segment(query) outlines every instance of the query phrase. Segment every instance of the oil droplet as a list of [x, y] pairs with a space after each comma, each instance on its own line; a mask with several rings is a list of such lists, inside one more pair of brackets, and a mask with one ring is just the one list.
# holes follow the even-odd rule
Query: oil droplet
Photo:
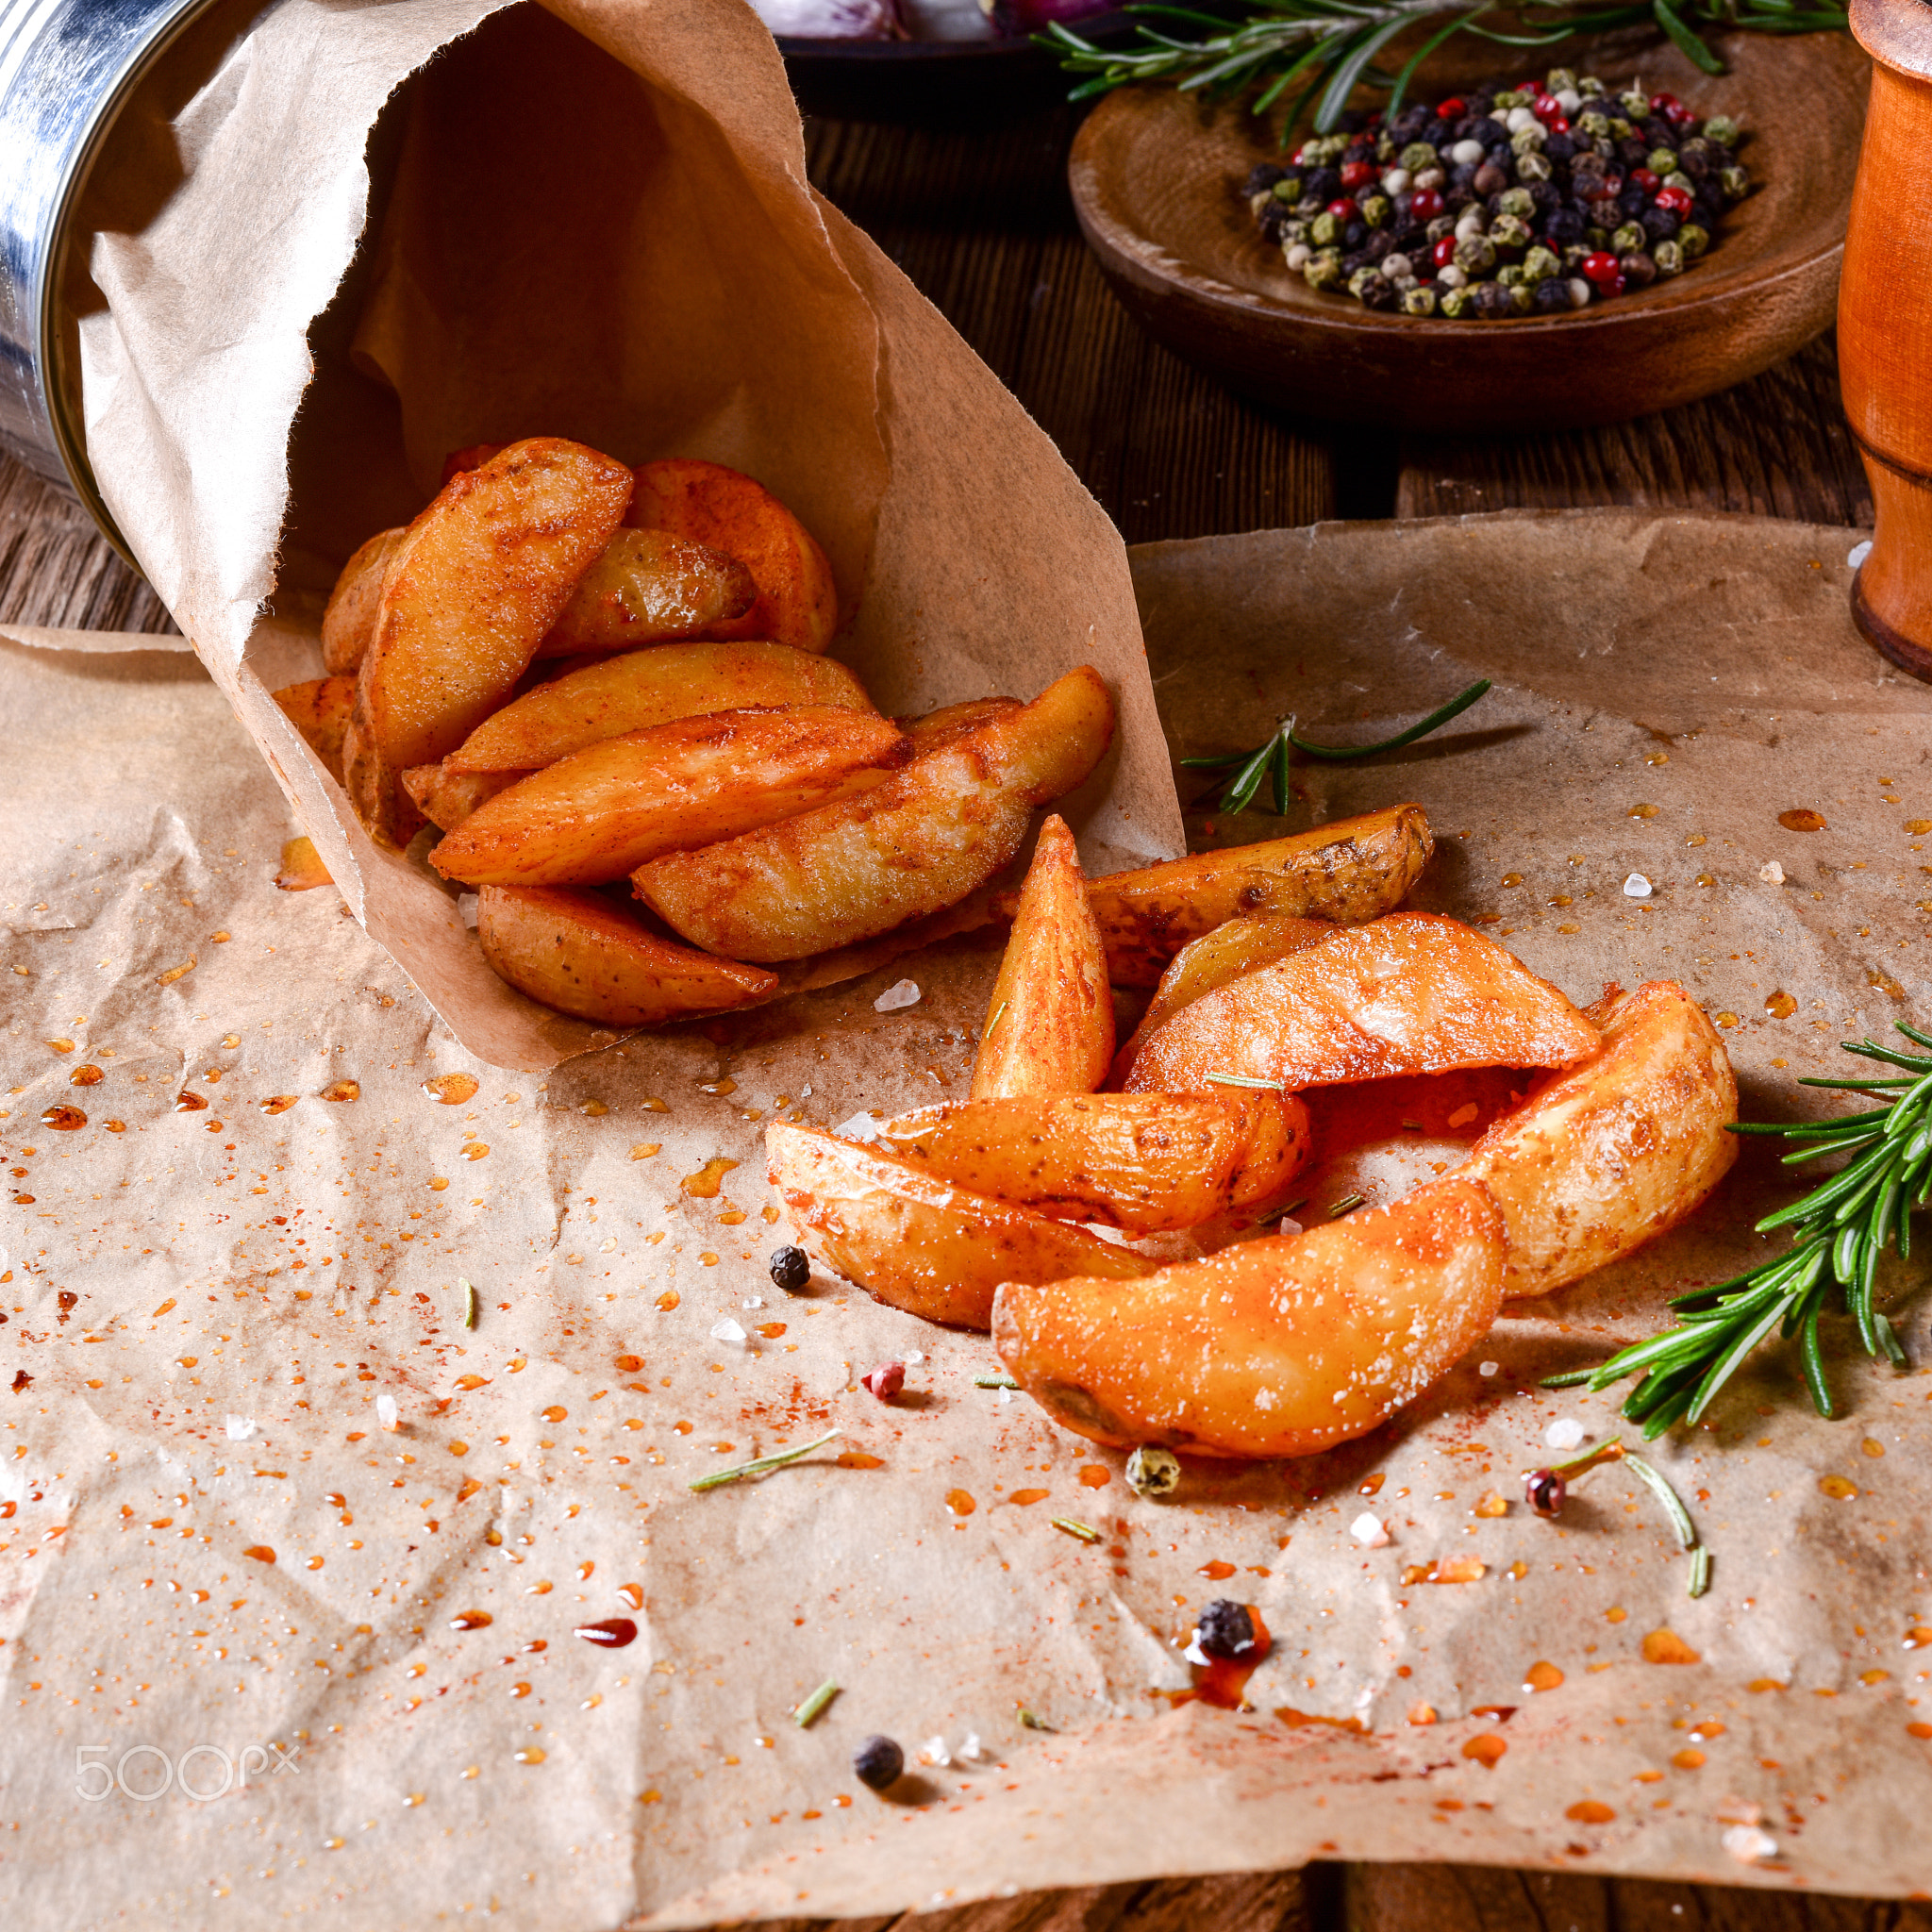
[[1095, 1490], [1106, 1487], [1111, 1481], [1111, 1472], [1103, 1466], [1095, 1465], [1086, 1465], [1081, 1468], [1077, 1478], [1081, 1486]]
[[1510, 872], [1503, 875], [1501, 883], [1505, 889], [1519, 887], [1523, 881], [1523, 876], [1520, 873]]
[[579, 1113], [585, 1116], [593, 1118], [607, 1116], [610, 1109], [606, 1102], [596, 1099], [591, 1099], [584, 1103], [578, 1109]]
[[460, 1105], [474, 1098], [479, 1088], [478, 1080], [468, 1073], [451, 1073], [431, 1077], [423, 1083], [425, 1092], [441, 1104], [447, 1106]]
[[768, 1204], [761, 1210], [761, 1218], [768, 1224], [775, 1224], [780, 1217], [780, 1210], [774, 1205]]
[[1860, 1493], [1857, 1487], [1842, 1476], [1834, 1474], [1823, 1477], [1819, 1480], [1818, 1487], [1821, 1492], [1835, 1499], [1843, 1500], [1855, 1498]]
[[1797, 1001], [1784, 990], [1777, 990], [1764, 1001], [1765, 1011], [1774, 1018], [1781, 1019], [1788, 1017], [1796, 1010]]
[[1591, 1824], [1603, 1824], [1612, 1822], [1616, 1815], [1613, 1808], [1597, 1801], [1582, 1800], [1567, 1808], [1565, 1816], [1574, 1822]]
[[603, 1648], [613, 1649], [626, 1647], [635, 1641], [638, 1631], [636, 1623], [627, 1618], [614, 1618], [596, 1622], [576, 1627], [574, 1634], [582, 1640]]
[[111, 1119], [102, 1123], [107, 1131], [118, 1134], [125, 1131], [125, 1123], [117, 1119]]
[[245, 1557], [267, 1564], [274, 1564], [276, 1560], [275, 1553], [272, 1547], [265, 1545], [256, 1545], [244, 1548], [241, 1554]]
[[1386, 1481], [1386, 1473], [1376, 1472], [1368, 1475], [1358, 1487], [1358, 1494], [1367, 1497], [1373, 1497], [1379, 1493]]
[[1908, 1735], [1921, 1740], [1932, 1739], [1932, 1724], [1915, 1722], [1907, 1724], [1906, 1728]]
[[541, 1580], [526, 1588], [525, 1594], [540, 1595], [551, 1593], [555, 1586], [546, 1580]]
[[684, 1177], [680, 1183], [681, 1191], [696, 1198], [716, 1198], [721, 1191], [723, 1175], [741, 1163], [719, 1156], [708, 1159], [700, 1170]]
[[529, 1765], [539, 1765], [545, 1761], [546, 1754], [541, 1747], [530, 1746], [518, 1749], [513, 1755], [514, 1762]]
[[47, 1044], [53, 1052], [63, 1055], [75, 1051], [75, 1043], [73, 1040], [63, 1039], [50, 1040]]
[[275, 1116], [287, 1111], [297, 1104], [298, 1096], [293, 1094], [275, 1094], [264, 1098], [258, 1103], [258, 1110], [265, 1115]]
[[208, 1102], [205, 1097], [185, 1089], [177, 1095], [174, 1104], [174, 1110], [178, 1113], [190, 1113], [208, 1109]]
[[1827, 829], [1825, 819], [1815, 810], [1804, 808], [1794, 808], [1777, 814], [1777, 823], [1788, 831], [1810, 833]]
[[587, 1559], [579, 1565], [576, 1574], [579, 1580], [588, 1580], [594, 1571], [595, 1565], [593, 1559]]
[[1916, 1625], [1909, 1628], [1903, 1642], [1902, 1647], [1908, 1650], [1932, 1645], [1932, 1626]]
[[487, 1157], [490, 1152], [489, 1144], [481, 1141], [474, 1141], [462, 1148], [463, 1157], [470, 1161], [475, 1161]]
[[319, 1555], [310, 1557], [308, 1560], [307, 1567], [312, 1571], [325, 1567], [325, 1558]]
[[971, 1515], [976, 1507], [974, 1500], [971, 1494], [962, 1489], [955, 1488], [946, 1492], [945, 1501], [946, 1507], [955, 1515], [962, 1517]]
[[480, 1767], [473, 1764], [465, 1769], [459, 1775], [464, 1780], [474, 1779], [479, 1774]]
[[[847, 1451], [840, 1454], [836, 1458], [837, 1466], [853, 1469], [870, 1469], [883, 1467], [883, 1462], [880, 1457], [858, 1451]], [[973, 1507], [968, 1498], [968, 1511]]]
[[1688, 1748], [1674, 1754], [1672, 1761], [1674, 1766], [1682, 1770], [1695, 1770], [1703, 1767], [1707, 1761], [1706, 1753], [1692, 1748]]
[[1715, 1016], [1717, 1024], [1721, 1027], [1728, 1029], [1736, 1027], [1740, 1024], [1738, 1015], [1734, 1012], [1722, 1011]]
[[1751, 1681], [1746, 1688], [1754, 1693], [1759, 1693], [1773, 1691], [1782, 1691], [1789, 1687], [1779, 1680], [1768, 1678], [1760, 1678]]
[[447, 1177], [440, 1176], [432, 1176], [427, 1184], [431, 1191], [442, 1191], [447, 1190], [449, 1183]]
[[1685, 841], [1686, 845], [1690, 847], [1701, 847], [1707, 842], [1706, 835], [1700, 834], [1691, 834]]
[[680, 1304], [680, 1296], [677, 1291], [672, 1289], [665, 1291], [656, 1298], [655, 1306], [660, 1310], [669, 1311], [676, 1308]]
[[1500, 1737], [1491, 1732], [1467, 1739], [1461, 1748], [1461, 1755], [1482, 1764], [1488, 1769], [1493, 1769], [1507, 1752], [1507, 1742]]
[[615, 1357], [613, 1365], [619, 1372], [628, 1374], [640, 1372], [643, 1366], [642, 1357], [632, 1354], [624, 1354]]
[[1874, 1439], [1868, 1437], [1861, 1441], [1861, 1453], [1870, 1458], [1880, 1458], [1886, 1455], [1885, 1446]]
[[1483, 1495], [1473, 1507], [1472, 1514], [1484, 1518], [1499, 1518], [1507, 1515], [1508, 1502], [1500, 1493], [1492, 1491]]
[[652, 1158], [661, 1150], [661, 1142], [640, 1142], [632, 1145], [629, 1152], [629, 1158], [634, 1161]]
[[478, 1609], [467, 1609], [459, 1612], [450, 1620], [450, 1628], [461, 1631], [473, 1630], [490, 1625], [493, 1620], [491, 1613]]
[[1567, 908], [1574, 903], [1572, 895], [1559, 893], [1551, 897], [1547, 903], [1553, 908]]
[[105, 1076], [101, 1068], [89, 1062], [75, 1066], [69, 1076], [69, 1084], [75, 1087], [90, 1087], [99, 1084]]
[[473, 1477], [466, 1479], [458, 1491], [456, 1501], [460, 1503], [468, 1500], [482, 1489], [482, 1483], [477, 1478]]
[[1236, 1574], [1236, 1566], [1222, 1559], [1213, 1559], [1198, 1568], [1196, 1574], [1213, 1580], [1222, 1580]]
[[1859, 1681], [1868, 1686], [1890, 1680], [1891, 1674], [1887, 1670], [1874, 1668], [1859, 1674]]
[[1630, 808], [1625, 815], [1631, 818], [1647, 820], [1657, 815], [1659, 808], [1654, 804], [1641, 803]]
[[40, 1117], [41, 1124], [54, 1132], [75, 1132], [88, 1124], [88, 1116], [80, 1109], [65, 1105], [46, 1108]]
[[1714, 874], [1706, 873], [1696, 875], [1695, 884], [1704, 888], [1711, 888], [1715, 886], [1716, 882]]
[[641, 1585], [634, 1583], [626, 1583], [617, 1587], [616, 1593], [634, 1610], [641, 1610], [644, 1603], [644, 1593]]
[[1487, 1566], [1482, 1560], [1471, 1557], [1448, 1558], [1435, 1566], [1435, 1574], [1428, 1580], [1440, 1584], [1458, 1584], [1480, 1580], [1487, 1574]]
[[787, 1331], [788, 1324], [778, 1321], [757, 1324], [757, 1333], [765, 1339], [774, 1340], [782, 1337]]
[[727, 1076], [716, 1080], [698, 1083], [698, 1091], [707, 1094], [722, 1096], [731, 1094], [737, 1091], [737, 1084], [734, 1079]]
[[1700, 1720], [1690, 1732], [1691, 1739], [1696, 1741], [1706, 1741], [1724, 1734], [1727, 1727], [1719, 1720]]
[[1409, 1724], [1420, 1727], [1431, 1726], [1438, 1722], [1438, 1713], [1435, 1707], [1425, 1703], [1419, 1703], [1412, 1707], [1407, 1714], [1407, 1721]]
[[414, 1792], [408, 1795], [405, 1800], [406, 1807], [420, 1807], [425, 1800], [425, 1793], [420, 1792]]
[[1932, 831], [1932, 820], [1916, 819], [1911, 821], [1905, 822], [1904, 828], [1907, 833], [1916, 836]]
[[1028, 1488], [1014, 1491], [1008, 1499], [1010, 1503], [1018, 1507], [1028, 1507], [1046, 1498], [1050, 1493], [1049, 1490], [1039, 1488]]
[[552, 1405], [542, 1409], [541, 1413], [544, 1420], [554, 1423], [558, 1423], [567, 1419], [567, 1408], [559, 1405]]
[[526, 1682], [519, 1682], [512, 1685], [508, 1693], [512, 1699], [519, 1699], [531, 1694], [532, 1686]]
[[1547, 1692], [1560, 1687], [1566, 1681], [1562, 1670], [1547, 1660], [1537, 1660], [1525, 1674], [1524, 1690], [1532, 1693]]
[[1679, 1637], [1667, 1628], [1652, 1631], [1643, 1639], [1641, 1650], [1644, 1660], [1654, 1664], [1695, 1664], [1701, 1662], [1701, 1656]]
[[1620, 1607], [1613, 1607], [1606, 1611], [1606, 1620], [1612, 1624], [1620, 1624], [1627, 1619], [1627, 1611]]
[[473, 1373], [467, 1373], [455, 1378], [455, 1385], [458, 1390], [470, 1391], [487, 1385], [491, 1378]]

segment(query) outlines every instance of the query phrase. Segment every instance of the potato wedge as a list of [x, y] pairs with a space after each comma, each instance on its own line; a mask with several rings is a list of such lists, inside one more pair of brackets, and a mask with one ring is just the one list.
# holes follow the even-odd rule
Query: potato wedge
[[707, 849], [655, 860], [633, 874], [634, 889], [675, 930], [705, 949], [771, 964], [850, 945], [958, 902], [1010, 860], [1022, 842], [1033, 808], [1071, 791], [1095, 768], [1112, 737], [1113, 703], [1097, 673], [1084, 666], [1058, 680], [1032, 703], [1004, 713], [922, 758], [876, 790]]
[[1090, 1094], [974, 1101], [928, 1108], [886, 1124], [871, 1144], [961, 1190], [1026, 1207], [1052, 1219], [1107, 1225], [1138, 1235], [1195, 1227], [1232, 1206], [1238, 1180], [1276, 1189], [1291, 1177], [1307, 1145], [1307, 1110], [1293, 1096], [1244, 1092], [1237, 1096]]
[[509, 446], [477, 470], [458, 474], [408, 528], [387, 571], [373, 638], [359, 669], [357, 707], [343, 745], [346, 787], [362, 820], [380, 843], [404, 845], [418, 821], [399, 780], [404, 768], [441, 760], [508, 696], [581, 576], [613, 535], [629, 497], [629, 471], [583, 445], [556, 439], [536, 439]]
[[1455, 1175], [1481, 1180], [1503, 1209], [1508, 1242], [1504, 1292], [1512, 1298], [1543, 1295], [1620, 1258], [1682, 1222], [1706, 1199], [1738, 1157], [1738, 1139], [1724, 1130], [1739, 1110], [1736, 1084], [1723, 1041], [1694, 1000], [1674, 982], [1654, 981], [1617, 1000], [1605, 1016], [1601, 1051], [1591, 1058], [1538, 1085], [1518, 1108], [1491, 1127]]
[[443, 762], [451, 773], [539, 770], [596, 742], [685, 717], [767, 707], [833, 707], [869, 713], [875, 710], [857, 676], [838, 661], [776, 643], [672, 642], [592, 662], [528, 691], [488, 718]]
[[1112, 1085], [1124, 1084], [1141, 1042], [1173, 1014], [1207, 993], [1304, 948], [1337, 929], [1332, 923], [1279, 913], [1258, 913], [1234, 918], [1184, 946], [1167, 967], [1133, 1037], [1122, 1048], [1112, 1067]]
[[1598, 1051], [1598, 1030], [1557, 989], [1533, 974], [1503, 948], [1457, 920], [1410, 911], [1339, 929], [1314, 944], [1202, 997], [1172, 1017], [1144, 1040], [1128, 1078], [1128, 1091], [1194, 1091], [1226, 1075], [1281, 1082], [1286, 1091], [1477, 1066], [1554, 1067], [1570, 1066]]
[[1491, 1328], [1501, 1304], [1506, 1248], [1502, 1214], [1480, 1184], [1451, 1176], [1383, 1209], [1361, 1211], [1295, 1237], [1257, 1239], [1131, 1282], [1081, 1279], [1001, 1286], [992, 1311], [993, 1342], [1010, 1373], [1063, 1427], [1122, 1449], [1152, 1441], [1227, 1458], [1313, 1455], [1364, 1434], [1419, 1397]]
[[381, 593], [389, 566], [408, 533], [405, 526], [383, 530], [361, 544], [349, 558], [331, 593], [322, 620], [321, 641], [325, 669], [333, 675], [352, 675], [358, 671], [374, 632]]
[[454, 831], [488, 800], [530, 774], [510, 771], [477, 774], [451, 772], [447, 762], [408, 767], [401, 775], [404, 791], [425, 821], [444, 832]]
[[1003, 1280], [1045, 1281], [1080, 1270], [1105, 1279], [1122, 1280], [1151, 1272], [1154, 1264], [1134, 1252], [1022, 1208], [958, 1189], [906, 1162], [813, 1128], [777, 1122], [766, 1131], [771, 1181], [784, 1199], [802, 1246], [882, 1302], [939, 1323], [985, 1329], [995, 1290]]
[[914, 744], [916, 754], [921, 756], [1021, 708], [1021, 701], [1005, 696], [988, 696], [944, 707], [919, 717], [894, 720]]
[[662, 530], [620, 529], [585, 574], [535, 654], [540, 659], [591, 652], [625, 651], [665, 640], [694, 638], [713, 624], [727, 623], [752, 608], [759, 593], [744, 563], [723, 551], [681, 540]]
[[354, 677], [332, 675], [287, 687], [274, 693], [275, 699], [337, 782], [342, 782], [342, 743], [355, 701], [356, 684]]
[[802, 707], [728, 711], [673, 721], [591, 745], [503, 791], [477, 809], [430, 853], [430, 863], [445, 876], [477, 884], [594, 884], [621, 877], [658, 856], [714, 844], [823, 804], [877, 787], [910, 760], [910, 747], [890, 721], [836, 707]]
[[717, 639], [762, 639], [818, 653], [826, 647], [839, 623], [838, 591], [825, 554], [791, 511], [752, 477], [718, 464], [692, 458], [670, 458], [640, 466], [626, 524], [641, 529], [656, 530], [731, 555], [747, 568], [757, 586], [757, 598], [742, 616], [712, 622], [704, 634]]
[[1088, 903], [1085, 876], [1073, 836], [1058, 815], [1049, 815], [1042, 824], [991, 998], [975, 1064], [971, 1097], [974, 1100], [1091, 1093], [1107, 1077], [1114, 1043], [1113, 1006], [1097, 924]]
[[[1112, 984], [1124, 987], [1154, 987], [1182, 946], [1239, 915], [1274, 912], [1350, 924], [1375, 918], [1394, 908], [1420, 876], [1434, 847], [1425, 813], [1420, 806], [1404, 805], [1323, 825], [1307, 833], [1247, 846], [1227, 848], [1093, 880], [1090, 890], [1107, 945]], [[1010, 917], [1017, 899], [1008, 898], [995, 906], [1001, 916]]]
[[650, 1025], [691, 1015], [720, 1012], [766, 1000], [777, 990], [777, 978], [767, 971], [699, 953], [659, 938], [601, 893], [553, 888], [485, 888], [479, 891], [477, 933], [484, 958], [500, 977], [533, 999], [575, 1017], [621, 1027]]

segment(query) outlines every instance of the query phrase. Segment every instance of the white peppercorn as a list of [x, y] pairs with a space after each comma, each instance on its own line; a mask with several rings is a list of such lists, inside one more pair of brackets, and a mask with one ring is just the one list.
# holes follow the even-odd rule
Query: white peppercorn
[[1314, 253], [1306, 241], [1291, 243], [1285, 251], [1286, 265], [1291, 272], [1301, 272]]

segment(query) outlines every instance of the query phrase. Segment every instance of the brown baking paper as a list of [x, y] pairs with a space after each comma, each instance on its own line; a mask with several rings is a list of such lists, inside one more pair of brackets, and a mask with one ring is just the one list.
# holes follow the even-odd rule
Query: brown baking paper
[[[536, 433], [571, 435], [625, 458], [698, 455], [751, 471], [794, 508], [829, 552], [850, 625], [834, 646], [887, 711], [905, 713], [995, 691], [1029, 696], [1083, 661], [1100, 669], [1121, 708], [1115, 751], [1065, 808], [1097, 865], [1172, 856], [1181, 838], [1120, 538], [1041, 431], [882, 254], [807, 187], [801, 127], [772, 38], [739, 0], [567, 0], [549, 10], [465, 0], [380, 5], [293, 0], [265, 14], [218, 9], [145, 91], [91, 192], [92, 284], [78, 328], [89, 454], [104, 496], [146, 572], [255, 737], [358, 916], [469, 1048], [497, 1066], [539, 1070], [613, 1036], [524, 1000], [485, 967], [450, 888], [421, 860], [377, 850], [269, 694], [318, 674], [321, 603], [353, 546], [426, 502], [451, 449]], [[157, 208], [150, 180], [158, 171], [175, 190]]]
[[[1702, 1600], [1660, 1510], [1624, 1468], [1584, 1477], [1558, 1523], [1528, 1514], [1517, 1481], [1564, 1419], [1596, 1443], [1617, 1429], [1613, 1398], [1537, 1386], [1659, 1325], [1666, 1295], [1775, 1251], [1749, 1224], [1792, 1188], [1760, 1144], [1685, 1230], [1541, 1306], [1516, 1307], [1437, 1391], [1390, 1425], [1335, 1454], [1269, 1468], [1195, 1464], [1171, 1502], [1135, 1501], [1120, 1463], [974, 1377], [997, 1367], [985, 1338], [926, 1326], [824, 1276], [791, 1299], [764, 1271], [785, 1231], [762, 1172], [761, 1132], [779, 1116], [832, 1124], [963, 1092], [998, 952], [960, 942], [719, 1026], [615, 1044], [532, 1081], [469, 1053], [332, 892], [273, 890], [289, 815], [219, 691], [190, 658], [140, 644], [120, 657], [0, 646], [0, 718], [14, 746], [4, 869], [8, 1209], [0, 1276], [0, 1917], [24, 1924], [429, 1925], [472, 1913], [546, 1931], [890, 1911], [1009, 1890], [1344, 1858], [1474, 1860], [1894, 1895], [1928, 1885], [1917, 1813], [1932, 1704], [1922, 1524], [1932, 1493], [1932, 1336], [1916, 1260], [1885, 1280], [1911, 1373], [1866, 1364], [1840, 1317], [1825, 1324], [1840, 1420], [1811, 1414], [1789, 1350], [1764, 1350], [1697, 1428], [1655, 1445], [1715, 1559]], [[1845, 1070], [1835, 1043], [1927, 1012], [1928, 699], [1863, 647], [1846, 621], [1848, 532], [1773, 522], [1606, 511], [1302, 530], [1148, 547], [1134, 558], [1154, 671], [1177, 754], [1231, 749], [1291, 708], [1319, 741], [1381, 735], [1483, 674], [1495, 690], [1436, 739], [1362, 767], [1301, 766], [1291, 828], [1405, 798], [1427, 807], [1439, 845], [1417, 902], [1471, 918], [1574, 995], [1674, 975], [1717, 1017], [1755, 1118], [1838, 1108], [1797, 1078]], [[1275, 1641], [1241, 1713], [1171, 1703], [1198, 1607], [1223, 1594], [1254, 1604]], [[853, 1779], [852, 1752], [875, 1731], [902, 1740], [916, 1776], [884, 1800]], [[834, 1443], [762, 1481], [692, 1493], [694, 1477], [838, 1429]], [[857, 1377], [904, 1358], [908, 1392], [887, 1407]], [[1206, 822], [1195, 841], [1274, 834], [1275, 818]], [[604, 1650], [572, 1632], [620, 1617], [636, 1639]], [[1477, 1581], [1404, 1582], [1452, 1558], [1480, 1563]], [[808, 1729], [790, 1713], [826, 1679], [841, 1691]], [[1351, 1536], [1363, 1511], [1387, 1523], [1386, 1548]], [[919, 1000], [878, 1010], [900, 976]]]

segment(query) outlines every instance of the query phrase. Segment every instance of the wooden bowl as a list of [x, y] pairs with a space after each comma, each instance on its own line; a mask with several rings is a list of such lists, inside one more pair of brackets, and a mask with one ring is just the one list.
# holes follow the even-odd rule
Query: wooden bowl
[[1105, 98], [1078, 133], [1070, 160], [1071, 192], [1085, 234], [1120, 300], [1156, 337], [1240, 392], [1297, 414], [1432, 431], [1481, 432], [1609, 423], [1685, 403], [1758, 374], [1832, 325], [1871, 64], [1847, 34], [1776, 38], [1738, 31], [1717, 40], [1729, 72], [1707, 77], [1662, 38], [1569, 42], [1531, 58], [1466, 42], [1457, 69], [1435, 68], [1425, 100], [1491, 74], [1556, 64], [1676, 93], [1700, 115], [1732, 113], [1749, 135], [1741, 156], [1759, 186], [1725, 216], [1709, 255], [1675, 278], [1570, 315], [1484, 323], [1403, 317], [1367, 310], [1351, 297], [1314, 292], [1260, 237], [1239, 189], [1254, 162], [1278, 158], [1273, 123], [1257, 120], [1241, 102], [1214, 105], [1169, 89], [1127, 89]]

